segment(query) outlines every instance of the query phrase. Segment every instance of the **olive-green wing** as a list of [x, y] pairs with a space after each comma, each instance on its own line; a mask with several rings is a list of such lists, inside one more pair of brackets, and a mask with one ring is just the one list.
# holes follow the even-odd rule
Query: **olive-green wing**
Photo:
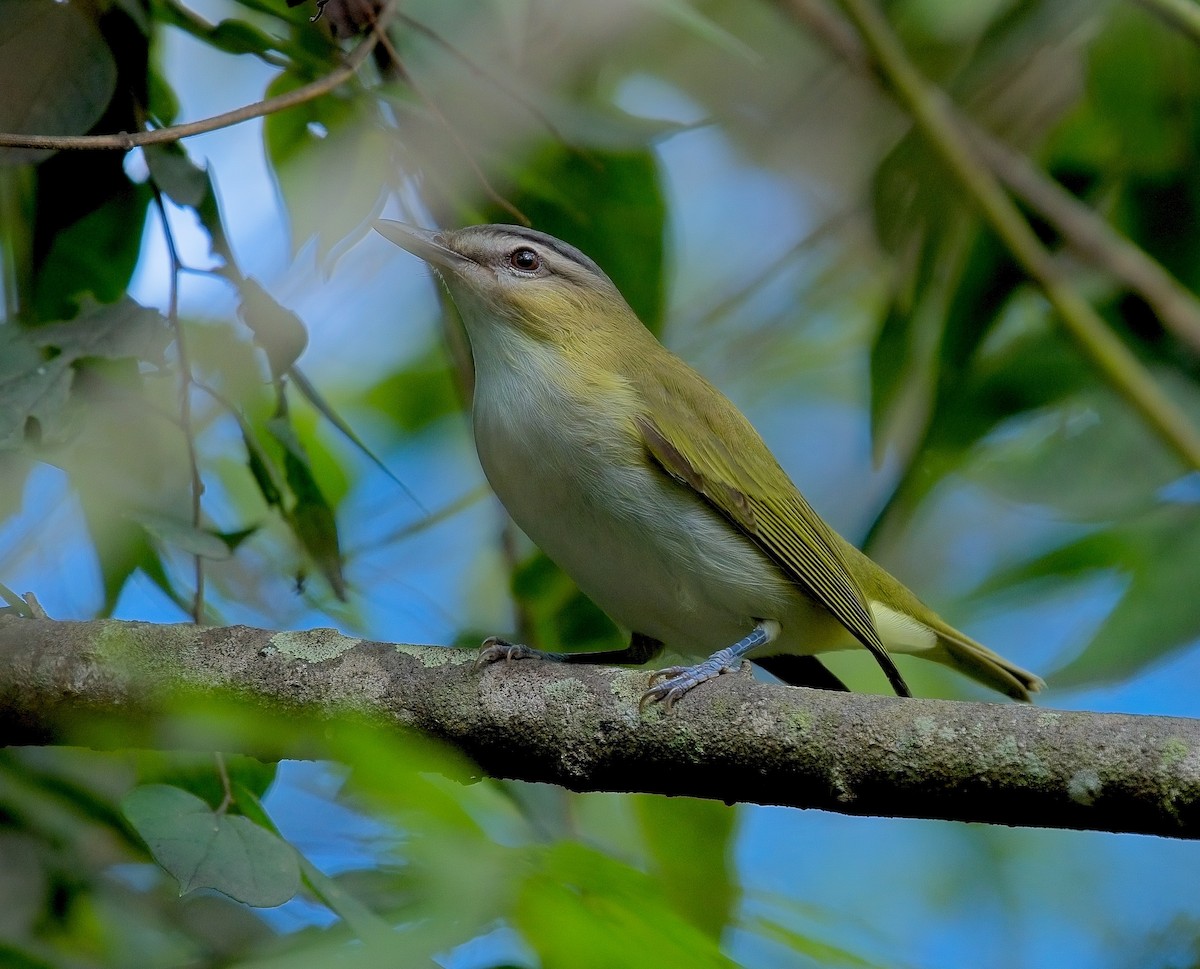
[[[675, 387], [669, 407], [654, 408], [634, 419], [650, 455], [674, 479], [698, 493], [748, 537], [814, 600], [822, 605], [873, 654], [898, 696], [912, 695], [878, 635], [865, 600], [828, 525], [813, 511], [748, 421], [718, 391], [719, 411], [702, 416], [692, 407], [686, 435], [681, 432], [677, 409], [690, 403], [692, 385]], [[722, 439], [739, 441], [739, 455], [733, 455]]]

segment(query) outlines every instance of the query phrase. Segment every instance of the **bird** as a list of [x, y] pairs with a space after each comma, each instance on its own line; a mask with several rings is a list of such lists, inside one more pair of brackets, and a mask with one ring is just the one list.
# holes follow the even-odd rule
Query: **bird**
[[631, 638], [624, 649], [574, 653], [548, 652], [492, 636], [484, 642], [477, 664], [531, 658], [565, 662], [645, 665], [666, 649], [697, 662], [653, 672], [640, 707], [661, 703], [668, 710], [695, 688], [751, 661], [791, 684], [846, 689], [816, 654], [837, 649], [866, 647], [900, 696], [912, 695], [891, 656], [900, 652], [944, 664], [1014, 699], [1028, 701], [1043, 681], [949, 625], [894, 576], [837, 533], [814, 511], [750, 422], [724, 394], [654, 337], [596, 261], [565, 241], [524, 226], [489, 224], [439, 231], [378, 219], [374, 228], [388, 240], [427, 262], [442, 279], [463, 320], [476, 368], [471, 423], [483, 473], [514, 522]]

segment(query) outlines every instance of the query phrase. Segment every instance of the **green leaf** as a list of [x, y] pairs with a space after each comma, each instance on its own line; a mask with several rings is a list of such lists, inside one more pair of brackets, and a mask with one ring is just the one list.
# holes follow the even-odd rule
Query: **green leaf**
[[209, 188], [208, 173], [193, 162], [179, 142], [147, 145], [143, 149], [150, 174], [156, 185], [170, 198], [180, 206], [195, 208], [201, 204]]
[[298, 316], [280, 304], [253, 278], [245, 278], [239, 287], [242, 299], [238, 310], [239, 316], [254, 334], [255, 342], [266, 352], [272, 376], [277, 379], [289, 370], [306, 347], [308, 339], [307, 330]]
[[367, 389], [361, 399], [406, 435], [416, 434], [443, 417], [462, 410], [447, 357], [441, 346], [435, 346]]
[[139, 257], [147, 207], [152, 197], [150, 186], [125, 184], [101, 205], [57, 233], [37, 273], [34, 297], [35, 310], [38, 320], [62, 320], [75, 317], [84, 296], [90, 294], [101, 303], [113, 303], [124, 294]]
[[[121, 755], [132, 759], [136, 769], [137, 786], [166, 785], [184, 789], [210, 803], [220, 803], [225, 793], [213, 752], [134, 750]], [[277, 766], [240, 755], [222, 754], [225, 771], [237, 797], [233, 807], [237, 813], [249, 816], [256, 824], [274, 830], [257, 816], [253, 802], [248, 810], [242, 794], [262, 797], [277, 775]]]
[[0, 327], [0, 451], [18, 447], [25, 443], [48, 445], [67, 441], [77, 424], [69, 406], [77, 362], [91, 358], [116, 359], [160, 359], [170, 334], [161, 315], [127, 298], [109, 306], [85, 305], [78, 317], [72, 321], [29, 328], [15, 326]]
[[536, 642], [553, 644], [552, 648], [570, 651], [587, 651], [616, 646], [619, 636], [616, 626], [592, 601], [581, 592], [575, 582], [541, 551], [536, 551], [518, 566], [512, 577], [512, 594], [532, 620]]
[[664, 898], [651, 878], [592, 849], [567, 841], [552, 846], [545, 854], [542, 869], [530, 877], [523, 886], [513, 914], [515, 924], [537, 954], [544, 969], [605, 969], [612, 967], [658, 969], [667, 966], [728, 968], [734, 965], [721, 953], [718, 941], [694, 926]]
[[[665, 233], [666, 207], [656, 155], [649, 148], [622, 150], [587, 147], [586, 151], [573, 150], [556, 142], [545, 145], [522, 166], [514, 187], [504, 196], [531, 220], [534, 227], [571, 243], [595, 260], [614, 282], [642, 321], [655, 333], [661, 332], [665, 302]], [[511, 214], [495, 207], [485, 215], [489, 221], [512, 222]]]
[[267, 421], [268, 430], [284, 448], [284, 475], [287, 485], [295, 500], [285, 517], [297, 541], [326, 578], [337, 597], [343, 601], [346, 597], [346, 588], [342, 568], [340, 545], [334, 512], [326, 500], [311, 468], [306, 452], [288, 418], [285, 414]]
[[230, 546], [217, 535], [206, 529], [194, 527], [189, 521], [147, 512], [137, 512], [129, 516], [145, 529], [153, 538], [161, 543], [173, 546], [189, 554], [196, 555], [215, 561], [226, 560], [231, 556]]
[[293, 384], [310, 404], [345, 438], [380, 470], [408, 496], [421, 511], [425, 510], [415, 495], [365, 443], [348, 423], [321, 394], [316, 387], [298, 367], [292, 366], [288, 372]]
[[1130, 581], [1114, 608], [1082, 653], [1050, 677], [1053, 686], [1119, 682], [1200, 638], [1200, 600], [1196, 595], [1196, 577], [1200, 572], [1200, 512], [1195, 505], [1170, 505], [1077, 541], [994, 578], [988, 588], [1045, 578], [1068, 579], [1096, 569], [1116, 570]]
[[730, 921], [738, 895], [730, 871], [731, 842], [738, 810], [720, 802], [688, 798], [672, 798], [650, 795], [638, 795], [633, 798], [633, 805], [642, 829], [644, 842], [653, 862], [653, 868], [675, 908], [705, 933], [719, 940]]
[[[50, 0], [0, 0], [0, 22], [6, 26], [0, 33], [0, 105], [0, 131], [24, 134], [83, 134], [99, 120], [114, 93], [117, 77], [116, 65], [104, 38], [84, 5], [61, 3]], [[46, 150], [0, 148], [0, 165], [38, 161], [52, 153]]]
[[748, 930], [774, 940], [784, 945], [794, 954], [806, 957], [814, 964], [829, 969], [880, 969], [883, 964], [867, 960], [855, 953], [841, 947], [815, 939], [812, 935], [799, 932], [772, 919], [757, 916], [744, 927]]
[[146, 843], [156, 861], [179, 882], [181, 895], [202, 888], [210, 888], [255, 907], [274, 907], [291, 899], [301, 887], [295, 850], [276, 835], [244, 817], [215, 813], [205, 801], [180, 788], [155, 784], [136, 788], [121, 800], [124, 815]]
[[[1061, 404], [1009, 422], [987, 444], [979, 460], [967, 464], [965, 474], [1012, 501], [1045, 504], [1071, 520], [1102, 522], [1142, 512], [1154, 499], [1155, 492], [1179, 476], [1179, 459], [1146, 430], [1143, 419], [1121, 398], [1104, 388], [1076, 393]], [[1192, 384], [1163, 371], [1158, 377], [1190, 414], [1200, 416], [1200, 395]], [[986, 403], [980, 400], [975, 410], [985, 412]]]

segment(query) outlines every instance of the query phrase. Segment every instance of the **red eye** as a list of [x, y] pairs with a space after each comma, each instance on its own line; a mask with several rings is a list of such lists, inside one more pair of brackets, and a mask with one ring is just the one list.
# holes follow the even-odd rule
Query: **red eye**
[[532, 248], [522, 247], [511, 252], [508, 258], [511, 267], [522, 272], [533, 272], [540, 268], [541, 263], [538, 255]]

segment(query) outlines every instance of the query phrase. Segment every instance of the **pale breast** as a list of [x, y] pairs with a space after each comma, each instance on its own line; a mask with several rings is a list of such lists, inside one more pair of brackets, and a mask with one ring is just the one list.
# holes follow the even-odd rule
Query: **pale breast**
[[763, 554], [699, 497], [650, 466], [617, 397], [583, 398], [567, 378], [546, 377], [560, 364], [552, 357], [521, 373], [510, 367], [479, 374], [474, 414], [476, 444], [487, 478], [516, 523], [618, 624], [653, 637], [686, 654], [707, 654], [735, 641], [751, 629], [756, 618], [782, 618], [803, 604], [796, 590]]

